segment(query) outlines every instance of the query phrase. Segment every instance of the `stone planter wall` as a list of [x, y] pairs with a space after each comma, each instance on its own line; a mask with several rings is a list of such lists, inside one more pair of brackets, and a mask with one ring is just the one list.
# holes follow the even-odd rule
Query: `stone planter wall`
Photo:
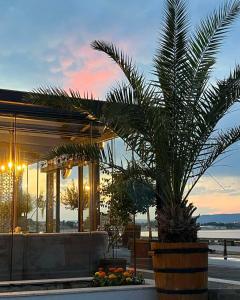
[[24, 234], [0, 234], [0, 281], [15, 280], [58, 278], [65, 278], [85, 276], [92, 276], [92, 273], [97, 269], [100, 259], [104, 257], [108, 243], [108, 236], [106, 232], [97, 232], [63, 233]]
[[125, 299], [138, 300], [156, 300], [158, 299], [155, 287], [154, 281], [150, 280], [146, 280], [146, 285], [132, 286], [109, 287], [89, 288], [68, 289], [60, 290], [51, 290], [22, 292], [8, 293], [4, 293], [0, 294], [0, 300], [26, 299], [27, 300], [97, 300], [121, 300]]

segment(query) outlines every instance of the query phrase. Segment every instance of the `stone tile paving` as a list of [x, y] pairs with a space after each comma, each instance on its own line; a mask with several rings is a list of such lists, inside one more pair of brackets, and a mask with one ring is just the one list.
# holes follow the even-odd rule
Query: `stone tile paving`
[[209, 265], [209, 269], [208, 273], [209, 277], [216, 278], [218, 278], [230, 280], [239, 281], [240, 284], [240, 269], [223, 267], [217, 266], [213, 266]]
[[[230, 257], [225, 261], [222, 256], [209, 256], [209, 276], [211, 279], [209, 282], [209, 287], [211, 290], [220, 289], [227, 289], [233, 291], [238, 294], [239, 300], [240, 300], [240, 258], [238, 257]], [[121, 248], [116, 251], [117, 256], [120, 257], [126, 258], [129, 263], [130, 251], [123, 248]], [[144, 277], [149, 279], [153, 279], [153, 272], [150, 270], [144, 272]], [[226, 283], [213, 281], [215, 279], [222, 279], [227, 281]], [[230, 281], [234, 281], [239, 282], [239, 284], [230, 283]], [[218, 299], [228, 299], [223, 297]], [[235, 299], [235, 296], [230, 299], [233, 300]]]

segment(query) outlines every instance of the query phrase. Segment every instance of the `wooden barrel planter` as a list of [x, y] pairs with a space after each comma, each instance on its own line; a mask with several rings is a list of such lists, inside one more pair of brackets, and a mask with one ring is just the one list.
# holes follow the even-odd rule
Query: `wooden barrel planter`
[[151, 251], [153, 262], [153, 267], [155, 274], [155, 281], [157, 290], [159, 294], [159, 299], [164, 300], [208, 300], [208, 243], [171, 243], [151, 242]]

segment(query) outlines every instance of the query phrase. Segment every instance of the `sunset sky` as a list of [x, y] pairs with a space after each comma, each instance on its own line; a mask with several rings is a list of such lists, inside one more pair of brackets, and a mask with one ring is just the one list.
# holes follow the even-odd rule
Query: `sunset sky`
[[[114, 64], [104, 55], [91, 49], [89, 43], [95, 39], [111, 41], [124, 50], [137, 62], [139, 69], [145, 73], [148, 79], [152, 69], [152, 58], [155, 52], [163, 13], [163, 0], [125, 0], [119, 1], [111, 0], [0, 0], [1, 15], [0, 24], [0, 88], [23, 90], [31, 90], [40, 86], [56, 86], [76, 89], [83, 93], [88, 92], [99, 98], [104, 100], [107, 90], [122, 78], [122, 74]], [[231, 156], [222, 161], [208, 172], [200, 182], [189, 199], [197, 205], [199, 213], [233, 213], [240, 212], [240, 149], [237, 143], [232, 149]], [[213, 81], [228, 75], [230, 70], [238, 61], [240, 64], [240, 20], [234, 26], [219, 54], [219, 60], [213, 74]], [[195, 0], [189, 2], [189, 10], [193, 28], [200, 19], [218, 6], [221, 1], [217, 0]], [[232, 114], [227, 116], [219, 125], [225, 127], [240, 123], [240, 106], [234, 106]]]

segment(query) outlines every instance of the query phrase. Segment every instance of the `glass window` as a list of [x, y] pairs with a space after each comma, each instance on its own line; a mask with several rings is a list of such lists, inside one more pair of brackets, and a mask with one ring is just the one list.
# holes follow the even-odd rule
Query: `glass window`
[[[59, 158], [46, 159], [48, 153], [55, 147], [60, 145], [74, 142], [89, 141], [92, 134], [96, 140], [100, 139], [101, 134], [98, 128], [92, 128], [86, 120], [82, 119], [74, 121], [70, 118], [63, 122], [58, 116], [52, 119], [50, 114], [43, 119], [22, 115], [21, 117], [0, 115], [0, 247], [1, 251], [0, 260], [0, 280], [9, 280], [34, 279], [50, 277], [82, 276], [82, 271], [86, 272], [91, 269], [89, 265], [91, 261], [95, 261], [96, 255], [94, 248], [89, 249], [89, 241], [83, 245], [82, 241], [72, 237], [81, 236], [71, 233], [80, 230], [89, 232], [91, 228], [97, 228], [98, 222], [96, 216], [99, 210], [95, 208], [98, 203], [98, 168], [89, 167], [88, 162], [69, 160], [63, 157], [63, 161]], [[97, 246], [105, 251], [105, 236]], [[61, 234], [61, 232], [69, 232], [69, 235]], [[47, 233], [60, 232], [59, 235]], [[82, 234], [88, 240], [88, 234]], [[90, 222], [94, 222], [94, 226], [90, 226]], [[50, 256], [50, 260], [45, 259]], [[103, 256], [103, 252], [99, 253]]]
[[[13, 165], [14, 147], [14, 118], [4, 116], [0, 116], [0, 233], [7, 233], [13, 231], [13, 213], [14, 207], [13, 207], [14, 185], [13, 177], [14, 173]], [[17, 183], [20, 185], [20, 182]]]
[[79, 199], [78, 176], [78, 166], [74, 166], [73, 168], [69, 169], [65, 169], [61, 170], [60, 177], [60, 197], [61, 201], [60, 210], [60, 232], [74, 232], [78, 231], [78, 211]]
[[90, 188], [89, 171], [89, 167], [88, 165], [84, 165], [83, 168], [83, 198], [82, 196], [83, 202], [82, 206], [83, 210], [83, 231], [89, 231], [90, 229]]

